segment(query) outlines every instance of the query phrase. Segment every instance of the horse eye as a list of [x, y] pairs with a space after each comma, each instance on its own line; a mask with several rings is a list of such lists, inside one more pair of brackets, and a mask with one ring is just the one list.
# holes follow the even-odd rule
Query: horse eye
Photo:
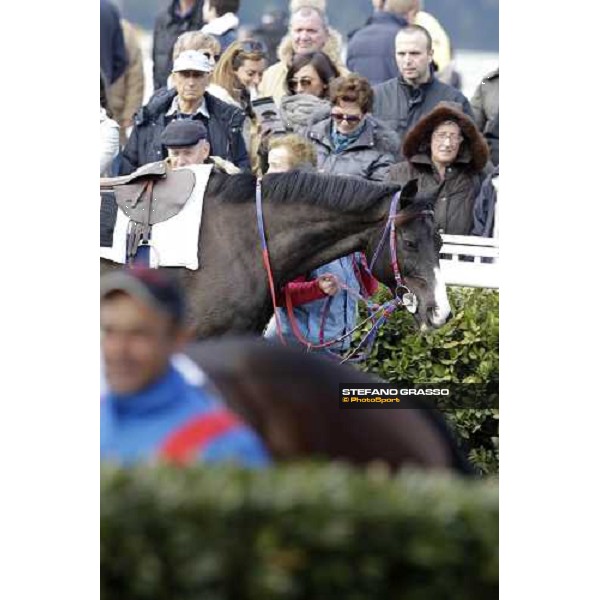
[[405, 250], [409, 250], [416, 251], [417, 249], [417, 243], [411, 240], [405, 240], [407, 239], [403, 240], [403, 247]]

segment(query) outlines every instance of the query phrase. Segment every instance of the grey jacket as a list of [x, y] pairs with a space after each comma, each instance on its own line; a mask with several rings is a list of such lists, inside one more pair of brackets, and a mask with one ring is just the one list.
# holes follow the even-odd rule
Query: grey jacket
[[314, 123], [315, 115], [322, 115], [324, 119], [326, 114], [328, 116], [331, 106], [330, 102], [326, 99], [322, 99], [310, 94], [297, 94], [283, 97], [281, 101], [280, 110], [281, 117], [285, 125], [288, 130], [303, 136], [309, 123]]
[[308, 127], [307, 136], [315, 145], [317, 152], [317, 162], [319, 171], [323, 171], [329, 174], [356, 176], [374, 181], [385, 181], [388, 176], [389, 170], [399, 149], [399, 143], [395, 133], [370, 116], [367, 116], [365, 128], [359, 137], [347, 148], [336, 155], [330, 134], [332, 122], [331, 117], [327, 117]]
[[490, 125], [494, 118], [498, 116], [499, 110], [499, 69], [496, 69], [485, 76], [477, 88], [471, 101], [474, 114], [474, 119], [480, 131], [484, 134], [488, 132]]
[[[374, 86], [374, 99], [373, 116], [380, 120], [383, 124], [392, 129], [398, 134], [401, 144], [407, 131], [423, 116], [428, 113], [442, 100], [460, 103], [464, 112], [473, 118], [473, 112], [469, 102], [461, 92], [450, 86], [441, 82], [432, 75], [430, 80], [416, 89], [405, 82], [402, 77], [396, 78], [379, 85]], [[397, 154], [400, 161], [403, 157], [400, 149]]]

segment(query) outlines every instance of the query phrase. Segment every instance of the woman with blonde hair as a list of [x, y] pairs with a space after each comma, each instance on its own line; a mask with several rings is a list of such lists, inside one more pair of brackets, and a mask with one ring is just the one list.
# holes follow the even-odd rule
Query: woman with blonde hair
[[232, 43], [221, 57], [213, 73], [211, 86], [208, 88], [208, 92], [229, 103], [234, 104], [243, 109], [247, 109], [251, 99], [257, 98], [257, 88], [261, 81], [266, 65], [266, 52], [262, 43], [252, 40], [247, 40]]
[[268, 166], [268, 173], [281, 173], [293, 170], [316, 171], [317, 157], [315, 149], [312, 143], [307, 139], [293, 133], [273, 138], [269, 141]]
[[253, 171], [257, 172], [259, 168], [258, 147], [260, 142], [258, 123], [250, 102], [258, 96], [257, 88], [262, 79], [263, 73], [266, 68], [266, 49], [262, 43], [252, 40], [233, 42], [221, 57], [212, 76], [211, 83], [207, 89], [207, 92], [223, 101], [241, 108], [246, 114], [243, 131], [243, 137], [249, 152]]

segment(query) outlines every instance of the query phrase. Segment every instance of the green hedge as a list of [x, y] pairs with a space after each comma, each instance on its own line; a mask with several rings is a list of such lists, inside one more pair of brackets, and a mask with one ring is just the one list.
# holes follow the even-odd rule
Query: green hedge
[[[497, 385], [499, 377], [499, 293], [493, 290], [455, 287], [448, 287], [448, 294], [454, 317], [448, 324], [438, 330], [424, 335], [416, 331], [413, 318], [405, 311], [395, 313], [380, 331], [373, 352], [368, 361], [360, 366], [365, 370], [376, 374], [393, 383], [407, 382], [430, 383], [446, 382]], [[472, 463], [483, 473], [494, 474], [498, 472], [498, 411], [491, 409], [447, 409], [445, 415], [454, 427]], [[386, 296], [381, 291], [376, 299], [382, 301]], [[443, 402], [438, 406], [444, 410]]]
[[493, 480], [469, 480], [412, 472], [391, 479], [381, 467], [360, 471], [341, 465], [304, 464], [251, 471], [231, 467], [182, 469], [151, 467], [122, 470], [103, 467], [101, 483], [101, 597], [118, 600], [338, 600], [445, 600], [486, 599], [498, 596], [498, 488]]

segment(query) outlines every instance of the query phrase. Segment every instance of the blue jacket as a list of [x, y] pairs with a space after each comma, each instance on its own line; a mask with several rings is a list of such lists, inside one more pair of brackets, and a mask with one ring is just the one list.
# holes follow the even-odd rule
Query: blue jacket
[[[344, 289], [329, 298], [316, 300], [295, 307], [294, 312], [300, 332], [309, 341], [314, 344], [320, 344], [320, 333], [323, 311], [327, 302], [330, 301], [329, 311], [325, 320], [323, 341], [327, 342], [347, 333], [355, 327], [357, 311], [357, 301]], [[357, 278], [355, 267], [360, 264], [360, 255], [357, 253], [341, 258], [318, 268], [309, 275], [310, 280], [329, 273], [334, 275], [343, 283], [356, 292], [360, 292], [360, 285]], [[282, 332], [286, 339], [293, 342], [297, 340], [292, 330], [286, 309], [277, 308], [282, 328]], [[328, 348], [338, 352], [346, 351], [350, 345], [352, 335], [342, 341]]]
[[367, 78], [372, 85], [378, 84], [399, 76], [399, 72], [395, 58], [395, 37], [399, 30], [409, 24], [404, 18], [389, 12], [376, 12], [366, 26], [354, 33], [348, 44], [347, 53], [347, 65], [350, 70]]
[[139, 393], [128, 395], [106, 394], [101, 401], [101, 459], [127, 464], [160, 458], [177, 463], [185, 463], [197, 460], [208, 462], [231, 460], [246, 466], [262, 466], [269, 463], [268, 454], [258, 436], [221, 403], [207, 387], [199, 387], [188, 383], [172, 365], [165, 375], [155, 384]]
[[128, 63], [127, 53], [120, 21], [120, 15], [118, 10], [112, 3], [107, 0], [100, 0], [100, 67], [110, 86], [115, 81], [124, 73]]
[[218, 40], [221, 47], [221, 54], [223, 54], [226, 49], [234, 42], [237, 41], [238, 35], [238, 29], [231, 29], [220, 35], [214, 37]]
[[[134, 118], [134, 127], [123, 151], [120, 175], [130, 174], [142, 165], [166, 158], [167, 152], [161, 142], [161, 135], [165, 127], [176, 116], [166, 116], [177, 93], [175, 89], [163, 88], [154, 93], [146, 105], [137, 112]], [[226, 159], [242, 169], [250, 169], [250, 163], [242, 132], [245, 115], [238, 107], [228, 104], [206, 92], [205, 96], [206, 104], [210, 118], [206, 119], [199, 114], [192, 118], [202, 119], [208, 130], [208, 139], [211, 149], [211, 154]]]

